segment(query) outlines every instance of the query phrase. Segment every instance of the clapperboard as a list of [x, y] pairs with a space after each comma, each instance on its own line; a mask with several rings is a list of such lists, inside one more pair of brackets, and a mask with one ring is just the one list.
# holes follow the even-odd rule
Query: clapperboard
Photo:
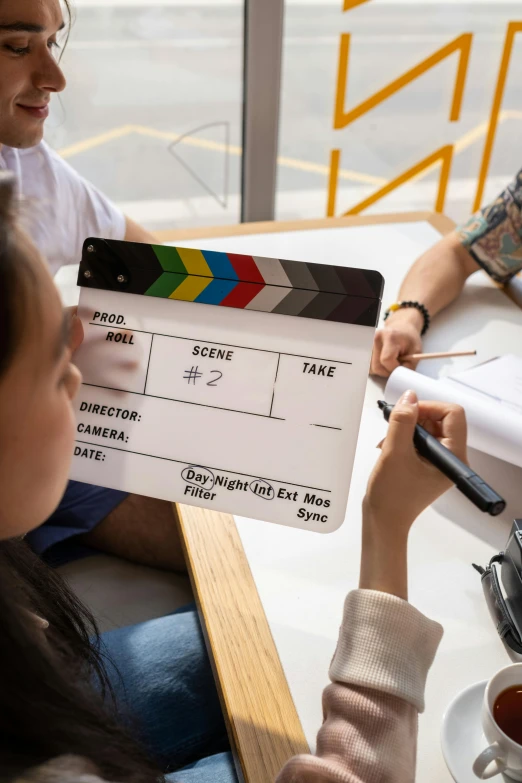
[[76, 403], [77, 428], [72, 477], [76, 480], [319, 532], [331, 532], [343, 524], [376, 324], [379, 316], [383, 277], [374, 271], [185, 248], [93, 239], [85, 242], [78, 280], [81, 290], [79, 309], [86, 337], [75, 358], [83, 374], [83, 384]]

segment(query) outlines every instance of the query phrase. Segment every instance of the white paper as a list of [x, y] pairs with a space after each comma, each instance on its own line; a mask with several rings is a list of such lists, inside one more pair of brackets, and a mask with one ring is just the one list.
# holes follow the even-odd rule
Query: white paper
[[474, 390], [470, 389], [447, 378], [437, 380], [405, 368], [400, 367], [393, 372], [388, 381], [385, 391], [386, 402], [395, 403], [406, 389], [413, 389], [420, 399], [453, 402], [462, 406], [466, 412], [468, 427], [468, 442], [469, 446], [511, 463], [522, 467], [522, 415], [492, 399], [481, 399]]
[[510, 354], [496, 358], [459, 373], [454, 373], [447, 378], [457, 384], [466, 392], [470, 392], [486, 401], [493, 401], [506, 407], [512, 412], [522, 415], [522, 358]]

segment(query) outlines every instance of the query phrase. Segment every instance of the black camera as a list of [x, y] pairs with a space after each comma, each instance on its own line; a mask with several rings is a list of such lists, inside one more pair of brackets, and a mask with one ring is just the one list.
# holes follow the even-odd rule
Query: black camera
[[478, 566], [474, 566], [481, 574], [482, 585], [490, 613], [510, 658], [515, 661], [522, 661], [522, 519], [516, 519], [513, 524], [505, 550], [492, 558], [488, 567], [484, 569]]

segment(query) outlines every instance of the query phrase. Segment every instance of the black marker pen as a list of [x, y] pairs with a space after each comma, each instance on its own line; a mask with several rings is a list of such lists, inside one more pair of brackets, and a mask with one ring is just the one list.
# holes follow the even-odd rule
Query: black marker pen
[[[418, 453], [436, 467], [454, 483], [458, 489], [482, 511], [487, 512], [493, 516], [500, 514], [506, 507], [506, 501], [500, 496], [469, 467], [444, 446], [433, 436], [420, 426], [416, 424], [413, 441]], [[389, 421], [393, 406], [379, 399], [378, 406], [383, 412], [385, 420]]]

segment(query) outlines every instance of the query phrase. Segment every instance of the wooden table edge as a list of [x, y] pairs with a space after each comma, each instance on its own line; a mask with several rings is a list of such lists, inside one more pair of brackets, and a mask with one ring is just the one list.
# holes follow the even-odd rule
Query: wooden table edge
[[[242, 545], [233, 516], [197, 507], [175, 504], [174, 509], [204, 635], [221, 703], [238, 775], [248, 783], [272, 783], [287, 760], [295, 755], [309, 751], [272, 635]], [[200, 589], [211, 583], [213, 590]]]
[[378, 225], [392, 223], [420, 222], [424, 221], [429, 223], [442, 234], [446, 234], [455, 227], [454, 221], [442, 214], [422, 211], [364, 216], [350, 216], [338, 218], [308, 219], [304, 220], [257, 222], [209, 227], [188, 228], [157, 231], [153, 233], [160, 242], [174, 242], [178, 240], [206, 238], [214, 238], [243, 235], [323, 229], [324, 228], [341, 228], [353, 226]]
[[[247, 783], [272, 783], [285, 762], [295, 754], [310, 752], [307, 743], [233, 516], [197, 507], [173, 504], [196, 601], [238, 772]], [[158, 232], [158, 240], [169, 241], [186, 238], [201, 238], [323, 228], [427, 221], [442, 234], [450, 232], [455, 224], [447, 216], [426, 212], [275, 223], [256, 223], [216, 228]], [[239, 686], [233, 670], [241, 673], [242, 683], [249, 682], [249, 688]], [[205, 590], [203, 586], [212, 582], [213, 590]]]

